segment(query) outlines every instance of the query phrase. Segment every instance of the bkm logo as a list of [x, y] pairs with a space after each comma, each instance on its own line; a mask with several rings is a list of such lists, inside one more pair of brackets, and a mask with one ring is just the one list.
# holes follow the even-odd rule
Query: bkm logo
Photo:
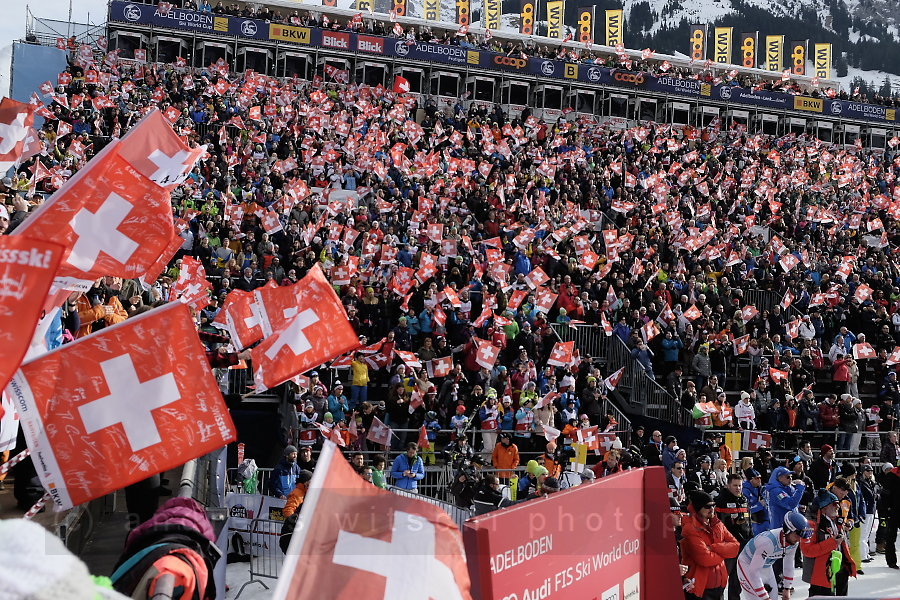
[[748, 36], [744, 39], [741, 47], [742, 55], [742, 66], [750, 68], [755, 68], [756, 64], [756, 42], [753, 37]]
[[806, 49], [804, 45], [796, 44], [792, 50], [791, 56], [792, 60], [792, 70], [794, 74], [805, 74], [806, 58]]
[[691, 57], [695, 60], [704, 59], [705, 39], [705, 34], [703, 30], [698, 28], [693, 31], [691, 38]]
[[621, 41], [621, 16], [617, 13], [609, 16], [607, 22], [607, 35], [610, 41]]
[[524, 68], [528, 64], [526, 59], [504, 56], [495, 56], [494, 59], [495, 64], [501, 65], [508, 66], [518, 69]]
[[579, 33], [579, 41], [583, 43], [589, 42], [592, 38], [593, 32], [593, 20], [591, 11], [585, 10], [580, 13], [578, 21]]
[[727, 59], [721, 62], [730, 62], [730, 35], [729, 31], [725, 31], [721, 32], [717, 32], [715, 36], [716, 50], [716, 56], [725, 58]]
[[240, 28], [243, 35], [248, 37], [255, 36], [257, 32], [257, 26], [255, 22], [247, 20], [249, 21], [243, 21]]
[[521, 33], [530, 35], [533, 34], [534, 14], [535, 5], [531, 2], [523, 4], [520, 17], [521, 19]]
[[815, 54], [815, 64], [816, 76], [820, 78], [827, 78], [830, 65], [830, 53], [827, 48], [818, 48], [817, 46]]
[[456, 4], [457, 12], [457, 21], [459, 25], [464, 26], [470, 24], [470, 11], [469, 0], [457, 0]]
[[643, 73], [636, 73], [638, 74], [630, 73], [616, 72], [613, 77], [615, 81], [620, 81], [628, 83], [632, 83], [636, 85], [640, 85], [644, 83], [645, 79]]

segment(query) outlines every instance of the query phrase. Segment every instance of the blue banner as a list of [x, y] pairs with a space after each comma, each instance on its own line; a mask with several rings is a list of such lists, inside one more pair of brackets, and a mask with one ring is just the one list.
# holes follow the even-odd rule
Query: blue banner
[[641, 89], [689, 98], [708, 98], [729, 103], [872, 121], [889, 124], [896, 121], [896, 109], [881, 106], [835, 99], [800, 96], [723, 84], [715, 85], [697, 80], [664, 76], [658, 77], [641, 72], [612, 69], [603, 66], [529, 57], [513, 56], [459, 46], [407, 41], [393, 38], [272, 23], [260, 20], [204, 13], [176, 8], [165, 14], [159, 13], [158, 6], [132, 3], [116, 0], [110, 4], [109, 20], [161, 27], [184, 31], [284, 43], [372, 55], [377, 55], [458, 66], [470, 66], [510, 73], [524, 73], [561, 81], [578, 81], [630, 89]]

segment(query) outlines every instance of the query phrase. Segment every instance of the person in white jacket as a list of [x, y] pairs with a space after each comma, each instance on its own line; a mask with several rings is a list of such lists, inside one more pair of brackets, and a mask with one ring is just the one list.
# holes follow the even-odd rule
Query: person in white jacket
[[813, 535], [807, 519], [798, 511], [790, 511], [785, 514], [782, 528], [763, 531], [748, 542], [737, 559], [737, 574], [742, 590], [742, 600], [776, 600], [779, 596], [779, 585], [772, 566], [783, 559], [782, 587], [781, 596], [782, 600], [790, 600], [794, 584], [796, 552], [801, 539], [807, 539]]
[[738, 424], [739, 428], [747, 430], [755, 430], [756, 426], [755, 419], [755, 410], [750, 400], [750, 393], [743, 391], [739, 402], [734, 408], [734, 412], [735, 420]]

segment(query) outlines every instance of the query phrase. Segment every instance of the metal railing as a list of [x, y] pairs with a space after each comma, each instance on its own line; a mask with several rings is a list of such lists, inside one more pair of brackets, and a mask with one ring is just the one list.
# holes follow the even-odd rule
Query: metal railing
[[250, 579], [243, 584], [236, 595], [235, 600], [240, 597], [245, 588], [253, 583], [258, 583], [268, 590], [269, 586], [262, 579], [278, 579], [285, 555], [282, 551], [279, 544], [283, 522], [264, 519], [254, 519], [250, 525], [249, 566]]
[[388, 490], [396, 494], [403, 496], [417, 499], [442, 508], [458, 526], [462, 530], [465, 521], [474, 515], [474, 510], [470, 508], [462, 508], [448, 502], [428, 496], [423, 493], [417, 493], [389, 485]]
[[769, 311], [781, 302], [781, 297], [777, 292], [769, 290], [753, 289], [745, 289], [743, 292], [744, 305], [754, 305], [761, 313], [764, 309]]

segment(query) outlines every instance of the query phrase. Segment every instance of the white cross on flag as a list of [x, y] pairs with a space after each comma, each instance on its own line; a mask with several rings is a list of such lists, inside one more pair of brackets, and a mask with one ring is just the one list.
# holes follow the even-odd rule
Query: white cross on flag
[[784, 296], [779, 304], [782, 310], [786, 310], [793, 302], [796, 296], [790, 291], [792, 290], [787, 290], [784, 295]]
[[293, 306], [288, 310], [294, 314], [281, 313], [287, 321], [280, 325], [276, 325], [273, 312], [269, 308], [269, 303], [265, 304], [266, 311], [272, 322], [272, 334], [252, 350], [252, 359], [255, 370], [254, 377], [257, 390], [269, 389], [289, 379], [295, 375], [316, 367], [359, 346], [358, 337], [349, 322], [343, 307], [333, 288], [317, 265], [298, 283], [290, 287], [295, 294]]
[[392, 434], [394, 435], [391, 428], [383, 423], [378, 417], [374, 417], [367, 434], [367, 440], [383, 446], [390, 446]]
[[275, 600], [317, 600], [321, 598], [332, 600], [471, 600], [469, 576], [459, 528], [443, 509], [417, 499], [399, 495], [374, 487], [361, 478], [330, 442], [326, 442], [318, 461], [274, 595]]
[[549, 281], [549, 276], [539, 267], [537, 267], [525, 276], [525, 280], [532, 289], [536, 289], [548, 281]]
[[253, 293], [236, 289], [229, 292], [221, 309], [213, 322], [213, 326], [226, 330], [233, 343], [241, 349], [246, 348], [263, 338], [263, 330], [261, 324], [261, 316]]
[[207, 280], [205, 270], [201, 262], [190, 256], [184, 256], [182, 266], [178, 278], [170, 290], [170, 297], [175, 298], [182, 302], [200, 311], [210, 303], [209, 291], [213, 289], [212, 284]]
[[614, 433], [607, 432], [597, 433], [598, 441], [598, 446], [607, 452], [612, 448], [617, 439], [617, 435]]
[[853, 356], [855, 360], [861, 360], [874, 358], [878, 355], [873, 347], [867, 342], [857, 342], [852, 349]]
[[741, 308], [741, 317], [745, 324], [754, 318], [759, 312], [754, 305], [749, 305]]
[[886, 365], [891, 366], [900, 363], [900, 346], [895, 346], [892, 352], [888, 356], [886, 360]]
[[861, 304], [867, 301], [872, 297], [873, 291], [871, 287], [863, 283], [861, 283], [857, 288], [854, 294], [854, 298], [857, 302]]
[[613, 373], [603, 381], [603, 385], [610, 391], [615, 390], [622, 378], [624, 371], [624, 367], [622, 367]]
[[426, 371], [429, 378], [437, 378], [446, 377], [450, 372], [453, 365], [452, 358], [448, 356], [449, 357], [436, 358], [426, 363]]
[[475, 361], [478, 365], [488, 369], [492, 369], [499, 355], [499, 348], [489, 341], [481, 340], [475, 337], [475, 342], [477, 346]]
[[772, 440], [772, 435], [770, 434], [756, 431], [744, 431], [742, 438], [742, 451], [755, 451], [761, 448], [771, 448]]
[[641, 333], [643, 337], [645, 342], [648, 343], [657, 336], [661, 333], [661, 329], [655, 321], [648, 321], [645, 325], [641, 327]]
[[746, 333], [746, 335], [736, 338], [733, 341], [734, 351], [735, 355], [740, 355], [746, 353], [748, 349], [749, 345], [750, 335]]
[[779, 370], [772, 367], [770, 367], [768, 373], [770, 378], [773, 382], [777, 384], [787, 380], [789, 373], [786, 371]]
[[119, 151], [126, 160], [144, 176], [157, 184], [170, 190], [186, 180], [194, 165], [205, 152], [205, 146], [199, 146], [192, 149], [185, 145], [172, 128], [170, 124], [159, 110], [153, 110], [133, 129], [123, 139]]
[[599, 426], [595, 426], [580, 428], [575, 431], [575, 438], [577, 442], [586, 445], [588, 450], [593, 450], [599, 454], [600, 441], [598, 437]]
[[15, 166], [21, 158], [24, 150], [24, 144], [29, 128], [34, 124], [34, 116], [33, 111], [35, 107], [29, 104], [18, 102], [9, 98], [3, 98], [0, 102], [0, 172], [4, 173], [11, 167]]
[[58, 510], [64, 510], [175, 467], [235, 440], [235, 430], [198, 338], [189, 309], [180, 303], [171, 303], [68, 344], [21, 366], [8, 388], [22, 416], [22, 426], [36, 463], [43, 465], [38, 474]]
[[702, 316], [702, 312], [696, 307], [697, 306], [693, 304], [683, 313], [683, 317], [689, 321], [693, 321]]
[[557, 342], [554, 346], [548, 359], [546, 364], [562, 367], [568, 366], [573, 357], [575, 341], [569, 341], [567, 342]]

